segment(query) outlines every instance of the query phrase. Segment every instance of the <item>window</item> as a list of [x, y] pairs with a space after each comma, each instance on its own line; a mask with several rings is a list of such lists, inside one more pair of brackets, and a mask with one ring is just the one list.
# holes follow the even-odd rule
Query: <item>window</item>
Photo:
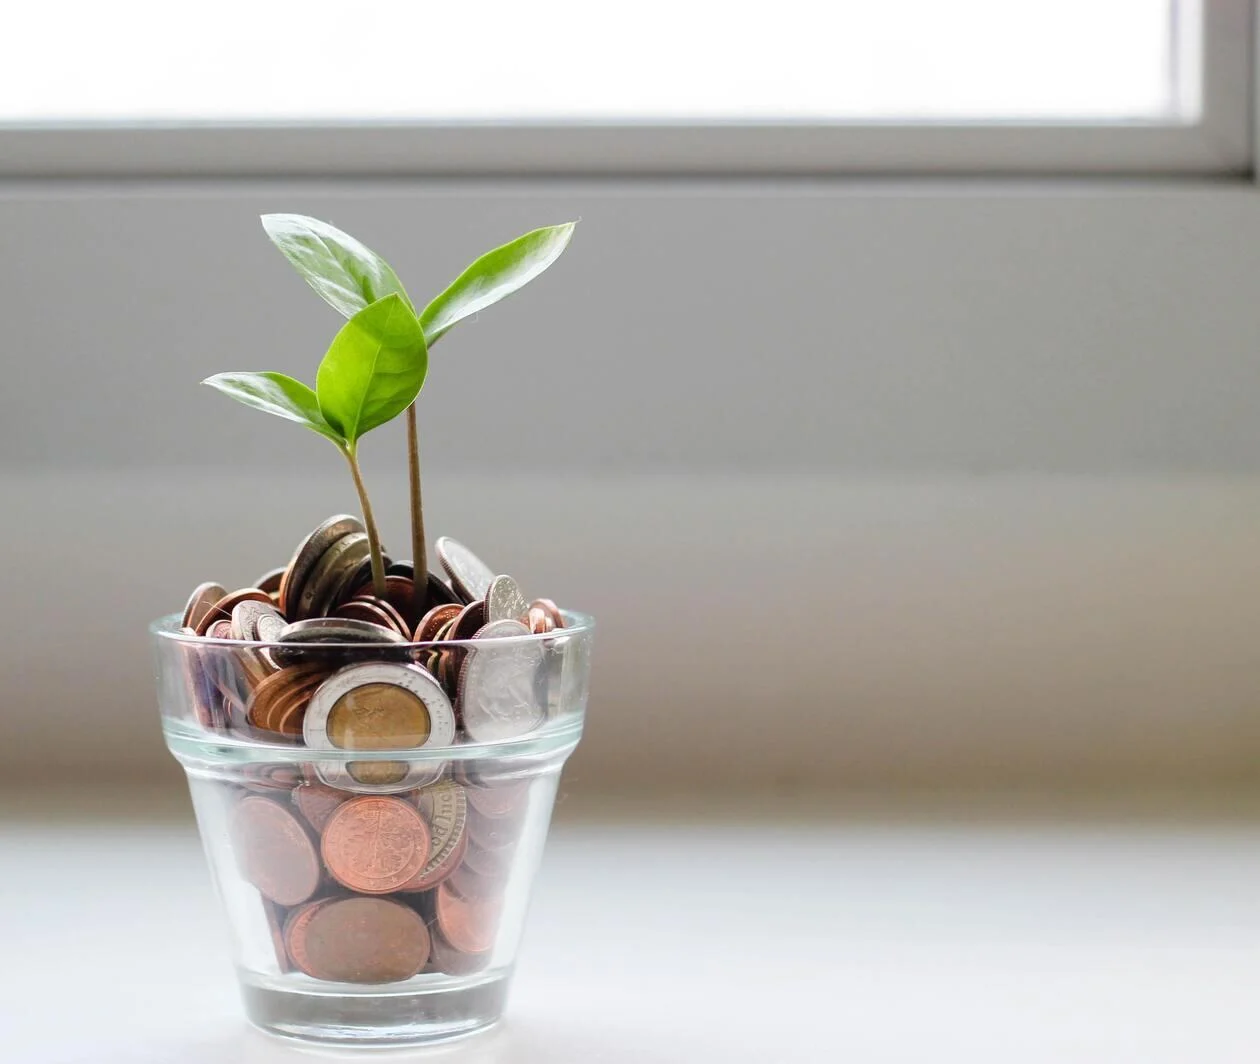
[[173, 26], [168, 4], [153, 0], [123, 0], [118, 4], [75, 3], [75, 36], [60, 34], [66, 5], [33, 5], [16, 14], [19, 40], [58, 42], [54, 62], [40, 47], [15, 49], [0, 70], [0, 118], [15, 122], [147, 121], [512, 120], [658, 121], [665, 120], [1037, 120], [1174, 121], [1196, 116], [1197, 56], [1185, 51], [1187, 5], [1168, 0], [903, 0], [870, 4], [869, 0], [778, 0], [769, 21], [761, 4], [719, 8], [706, 0], [642, 0], [614, 26], [580, 0], [490, 0], [475, 8], [387, 0], [360, 24], [312, 16], [308, 3], [222, 0], [212, 18]]
[[[770, 21], [761, 5], [716, 5], [698, 0], [643, 0], [621, 21], [575, 0], [492, 1], [475, 8], [382, 1], [360, 28], [290, 0], [267, 4], [225, 0], [201, 21], [155, 0], [125, 0], [109, 6], [79, 2], [29, 6], [9, 17], [10, 53], [0, 71], [0, 171], [15, 174], [517, 173], [1249, 172], [1251, 2], [1241, 0], [976, 0], [891, 2], [779, 0]], [[72, 37], [59, 31], [67, 18], [77, 27]]]

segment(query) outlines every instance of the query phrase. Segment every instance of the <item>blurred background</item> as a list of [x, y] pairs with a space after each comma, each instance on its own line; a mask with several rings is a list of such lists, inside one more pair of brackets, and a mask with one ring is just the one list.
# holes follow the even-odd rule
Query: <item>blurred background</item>
[[[1254, 10], [1250, 0], [919, 0], [741, 5], [649, 0], [624, 10], [552, 0], [467, 7], [378, 2], [361, 25], [317, 4], [221, 2], [202, 12], [128, 0], [120, 4], [50, 3], [8, 12], [0, 77], [0, 499], [0, 599], [5, 605], [0, 799], [14, 825], [55, 807], [73, 819], [82, 794], [112, 794], [120, 822], [187, 809], [183, 780], [159, 735], [146, 626], [206, 579], [237, 587], [277, 563], [327, 513], [356, 508], [350, 483], [328, 446], [197, 386], [218, 370], [272, 368], [309, 380], [337, 322], [267, 243], [259, 212], [309, 213], [350, 231], [388, 258], [418, 299], [439, 291], [473, 256], [534, 226], [581, 218], [572, 248], [546, 276], [436, 349], [419, 407], [429, 533], [457, 536], [534, 594], [594, 613], [599, 623], [588, 731], [566, 774], [561, 816], [755, 820], [768, 807], [846, 825], [957, 811], [955, 826], [1030, 803], [1044, 827], [1100, 804], [1201, 826], [1124, 884], [1153, 881], [1166, 863], [1216, 861], [1216, 914], [1190, 881], [1135, 936], [1193, 911], [1256, 942], [1260, 910], [1230, 892], [1260, 860], [1251, 787], [1259, 782], [1260, 511], [1260, 200], [1256, 199]], [[407, 543], [405, 451], [401, 425], [367, 438], [363, 464], [388, 544]], [[1214, 940], [1203, 971], [1243, 959]], [[1225, 1042], [1193, 1059], [1245, 1059]], [[1125, 885], [1108, 915], [1130, 913]], [[1162, 1011], [1143, 997], [1130, 1018]]]

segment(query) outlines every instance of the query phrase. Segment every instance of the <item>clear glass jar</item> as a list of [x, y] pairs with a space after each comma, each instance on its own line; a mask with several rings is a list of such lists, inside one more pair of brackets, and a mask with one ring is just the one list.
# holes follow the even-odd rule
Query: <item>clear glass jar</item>
[[535, 871], [541, 855], [562, 765], [579, 740], [585, 715], [593, 625], [589, 617], [566, 612], [566, 627], [541, 635], [409, 644], [282, 644], [214, 639], [187, 634], [171, 616], [153, 624], [160, 708], [167, 745], [186, 770], [201, 837], [227, 920], [246, 1011], [251, 1022], [274, 1034], [346, 1044], [417, 1044], [467, 1035], [495, 1023], [502, 1014]]

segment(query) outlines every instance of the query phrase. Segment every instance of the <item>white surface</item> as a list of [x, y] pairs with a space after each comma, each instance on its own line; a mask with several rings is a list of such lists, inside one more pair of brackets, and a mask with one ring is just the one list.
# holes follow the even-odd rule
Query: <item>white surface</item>
[[[825, 1061], [1108, 1062], [1227, 1064], [1256, 1060], [1255, 1002], [1260, 973], [1260, 829], [1248, 822], [1164, 825], [1122, 819], [1079, 823], [798, 822], [762, 818], [747, 824], [669, 826], [615, 822], [557, 827], [545, 859], [507, 1022], [498, 1032], [441, 1052], [390, 1058], [514, 1064]], [[269, 1064], [310, 1061], [313, 1055], [246, 1031], [198, 846], [188, 827], [9, 823], [0, 836], [0, 1060], [25, 1064]]]

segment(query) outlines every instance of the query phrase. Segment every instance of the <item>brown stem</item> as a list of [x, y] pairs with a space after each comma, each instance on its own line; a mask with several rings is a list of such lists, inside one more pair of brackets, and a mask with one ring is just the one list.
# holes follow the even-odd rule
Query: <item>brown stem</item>
[[415, 575], [415, 598], [417, 613], [422, 616], [427, 609], [428, 573], [425, 531], [422, 504], [417, 419], [414, 401], [406, 412], [411, 519], [412, 546]]
[[364, 525], [368, 536], [374, 594], [382, 600], [386, 597], [385, 569], [378, 531], [365, 486], [353, 446], [349, 446], [342, 450], [349, 464], [362, 509]]

